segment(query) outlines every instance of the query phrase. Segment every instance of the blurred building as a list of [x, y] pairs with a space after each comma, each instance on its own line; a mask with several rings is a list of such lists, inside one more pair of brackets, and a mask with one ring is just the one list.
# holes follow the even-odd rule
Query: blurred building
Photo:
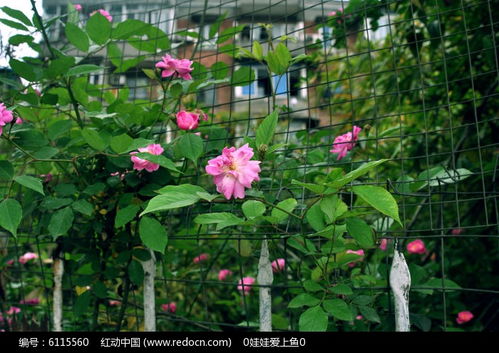
[[[222, 52], [234, 44], [251, 49], [252, 42], [256, 40], [261, 42], [265, 50], [267, 41], [271, 38], [275, 41], [283, 36], [287, 36], [286, 45], [294, 57], [305, 53], [307, 45], [320, 42], [325, 51], [331, 45], [330, 34], [317, 26], [325, 22], [328, 13], [345, 7], [345, 1], [330, 1], [324, 2], [301, 0], [254, 0], [250, 1], [216, 0], [157, 0], [138, 1], [126, 0], [106, 2], [95, 0], [78, 0], [83, 7], [80, 17], [83, 22], [97, 9], [106, 9], [113, 17], [113, 22], [120, 22], [129, 19], [136, 19], [153, 24], [167, 34], [172, 44], [172, 49], [168, 53], [180, 58], [192, 58], [209, 69], [215, 62], [222, 61], [229, 67], [252, 66], [257, 79], [248, 86], [232, 87], [225, 83], [197, 90], [197, 101], [217, 112], [230, 112], [231, 116], [241, 117], [260, 116], [267, 114], [270, 105], [271, 87], [274, 86], [277, 96], [276, 104], [288, 106], [292, 112], [290, 116], [297, 127], [314, 126], [319, 123], [320, 110], [311, 111], [309, 102], [315, 91], [306, 85], [307, 68], [302, 64], [293, 65], [285, 75], [269, 77], [264, 65], [245, 59], [239, 59]], [[150, 81], [141, 68], [152, 68], [166, 51], [148, 54], [139, 65], [124, 72], [113, 74], [111, 69], [102, 74], [91, 76], [90, 82], [96, 84], [107, 84], [116, 88], [127, 86], [131, 89], [131, 98], [136, 99], [158, 98], [158, 92], [151, 88]], [[219, 33], [231, 27], [240, 26], [240, 31], [221, 44], [218, 35], [208, 40], [210, 28], [223, 13], [226, 19], [221, 23]], [[44, 12], [46, 17], [64, 16], [67, 12], [67, 0], [44, 0]], [[50, 37], [57, 45], [63, 45], [65, 40], [62, 22], [51, 28]], [[113, 67], [107, 51], [102, 50], [87, 60], [93, 63]], [[121, 48], [124, 57], [134, 57], [144, 54], [124, 42]], [[272, 24], [271, 31], [262, 24]]]

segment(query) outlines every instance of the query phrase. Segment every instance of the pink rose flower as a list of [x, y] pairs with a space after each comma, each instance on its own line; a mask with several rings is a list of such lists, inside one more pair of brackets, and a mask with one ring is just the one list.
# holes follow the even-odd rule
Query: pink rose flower
[[13, 121], [13, 116], [12, 112], [5, 107], [4, 103], [0, 103], [0, 135], [2, 134], [3, 130], [3, 126]]
[[407, 251], [412, 254], [424, 254], [426, 251], [425, 245], [423, 241], [419, 239], [417, 239], [407, 244]]
[[221, 269], [218, 274], [218, 278], [220, 281], [224, 281], [225, 280], [233, 274], [233, 272], [227, 269]]
[[363, 316], [361, 315], [357, 315], [356, 318], [356, 320], [362, 320], [363, 318]]
[[469, 311], [461, 311], [463, 312], [459, 312], [456, 319], [456, 322], [461, 325], [473, 319], [474, 315]]
[[179, 111], [176, 115], [177, 124], [180, 129], [185, 130], [192, 130], [197, 128], [199, 124], [199, 114], [189, 112], [182, 110], [183, 111]]
[[192, 65], [193, 61], [186, 59], [175, 59], [167, 54], [163, 56], [161, 61], [156, 63], [155, 67], [162, 70], [161, 77], [164, 78], [173, 76], [175, 78], [179, 77], [185, 80], [191, 80], [192, 78], [191, 74], [190, 74], [193, 70]]
[[31, 260], [36, 259], [39, 257], [36, 253], [31, 252], [27, 252], [18, 259], [19, 263], [24, 264]]
[[252, 286], [255, 282], [256, 281], [255, 278], [251, 277], [243, 277], [238, 283], [237, 289], [244, 295], [245, 295], [249, 294], [252, 288]]
[[21, 312], [21, 309], [19, 307], [11, 306], [7, 312], [5, 313], [8, 315], [13, 315], [17, 314]]
[[285, 259], [281, 258], [274, 260], [271, 264], [273, 272], [276, 273], [281, 272], [284, 270], [285, 266]]
[[40, 304], [40, 299], [38, 298], [33, 298], [31, 299], [24, 299], [20, 301], [20, 304], [29, 305], [36, 305]]
[[[131, 159], [133, 163], [133, 169], [140, 171], [144, 169], [149, 172], [152, 172], [158, 170], [160, 165], [135, 156], [133, 155], [139, 152], [131, 152], [130, 154], [132, 155]], [[161, 155], [164, 150], [159, 144], [151, 144], [146, 147], [137, 149], [140, 152], [146, 152], [155, 155]]]
[[386, 251], [387, 247], [388, 241], [385, 237], [383, 240], [382, 238], [380, 245], [379, 244], [379, 249], [383, 250], [381, 251]]
[[451, 231], [452, 235], [460, 235], [462, 233], [463, 229], [461, 228], [456, 228]]
[[355, 250], [357, 251], [351, 250], [350, 249], [346, 251], [346, 254], [354, 254], [360, 256], [361, 258], [354, 260], [347, 265], [350, 267], [355, 267], [355, 262], [360, 261], [364, 260], [363, 259], [362, 257], [365, 255], [364, 250], [360, 249], [361, 250]]
[[203, 253], [193, 259], [193, 263], [198, 264], [202, 262], [204, 262], [208, 260], [209, 258], [209, 254], [205, 253]]
[[78, 4], [75, 4], [74, 7], [76, 11], [81, 11], [82, 9], [82, 5]]
[[260, 164], [262, 162], [250, 160], [254, 156], [253, 149], [246, 144], [238, 149], [234, 147], [223, 149], [222, 155], [208, 161], [208, 164], [205, 169], [208, 174], [214, 176], [213, 180], [217, 187], [217, 191], [223, 194], [226, 199], [237, 198], [245, 198], [245, 188], [251, 188], [251, 182], [259, 180]]
[[338, 13], [336, 11], [332, 11], [328, 13], [328, 16], [334, 16]]
[[113, 18], [108, 11], [107, 11], [103, 9], [98, 9], [90, 14], [90, 16], [92, 16], [97, 13], [99, 13], [103, 16], [110, 22], [112, 22]]
[[46, 183], [50, 182], [53, 178], [52, 174], [50, 173], [46, 174], [41, 174], [40, 177], [44, 178], [44, 182]]
[[166, 312], [175, 313], [177, 307], [175, 302], [171, 302], [167, 304], [162, 304], [161, 306], [162, 310]]
[[336, 137], [333, 144], [333, 148], [329, 152], [338, 154], [337, 160], [340, 160], [346, 156], [347, 152], [353, 149], [357, 140], [358, 140], [358, 135], [362, 129], [357, 126], [353, 126], [353, 133], [351, 131], [344, 134]]

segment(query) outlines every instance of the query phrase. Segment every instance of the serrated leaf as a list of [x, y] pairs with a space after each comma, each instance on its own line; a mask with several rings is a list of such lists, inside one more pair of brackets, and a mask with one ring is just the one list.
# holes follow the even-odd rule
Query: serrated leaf
[[23, 176], [19, 176], [14, 178], [14, 179], [17, 183], [33, 190], [43, 195], [45, 195], [43, 189], [43, 185], [40, 179], [30, 176], [25, 176], [27, 175]]
[[115, 228], [119, 228], [124, 226], [134, 219], [140, 209], [140, 206], [132, 204], [124, 208], [118, 210], [116, 214], [115, 221]]
[[87, 143], [93, 148], [99, 151], [105, 150], [104, 149], [108, 146], [105, 142], [101, 137], [97, 131], [89, 128], [84, 128], [81, 132], [82, 136]]
[[197, 164], [198, 158], [202, 155], [203, 151], [203, 140], [199, 136], [189, 133], [180, 138], [176, 145], [176, 149], [177, 148], [181, 156], [190, 159], [193, 163]]
[[126, 134], [122, 134], [120, 135], [111, 137], [110, 146], [116, 153], [123, 153], [129, 151], [128, 147], [132, 144], [133, 140], [131, 137]]
[[13, 199], [4, 199], [0, 204], [0, 226], [5, 229], [12, 233], [16, 237], [17, 235], [17, 228], [18, 228], [22, 218], [22, 208], [18, 201]]
[[328, 322], [328, 316], [320, 306], [317, 306], [310, 308], [301, 314], [299, 320], [299, 330], [303, 332], [304, 331], [323, 332], [327, 330]]
[[256, 200], [248, 200], [243, 203], [241, 207], [242, 207], [243, 214], [249, 219], [252, 219], [257, 217], [263, 215], [266, 209], [265, 205], [261, 202]]
[[91, 216], [93, 213], [94, 209], [92, 205], [92, 204], [85, 200], [78, 200], [71, 204], [71, 207], [76, 211], [87, 216]]
[[111, 23], [104, 16], [97, 12], [91, 16], [88, 20], [86, 24], [86, 30], [90, 38], [97, 44], [101, 45], [105, 43], [109, 39], [111, 32]]
[[285, 212], [280, 210], [282, 209], [290, 213], [296, 208], [297, 204], [297, 200], [293, 198], [289, 198], [278, 203], [276, 206], [280, 208], [272, 208], [271, 214], [271, 218], [277, 223], [279, 223], [283, 221], [289, 217], [289, 214]]
[[135, 155], [135, 156], [160, 165], [160, 166], [172, 171], [179, 173], [181, 173], [181, 171], [177, 169], [175, 163], [166, 157], [162, 155], [155, 155], [145, 152], [140, 152], [136, 154]]
[[352, 312], [350, 308], [346, 302], [340, 299], [332, 299], [330, 300], [324, 300], [323, 305], [324, 309], [334, 317], [340, 320], [349, 321], [353, 321], [353, 316]]
[[244, 86], [248, 85], [254, 81], [255, 79], [255, 74], [253, 69], [249, 66], [241, 66], [239, 69], [234, 72], [232, 76], [230, 81], [232, 86]]
[[256, 144], [258, 148], [262, 145], [268, 145], [271, 143], [274, 136], [277, 125], [279, 115], [277, 111], [274, 111], [266, 117], [261, 123], [258, 127], [256, 133]]
[[244, 222], [244, 220], [236, 216], [231, 213], [225, 212], [218, 213], [214, 213], [198, 215], [194, 220], [195, 223], [200, 224], [217, 224], [217, 230], [220, 230], [226, 227], [238, 225]]
[[11, 163], [5, 160], [0, 160], [0, 181], [11, 181], [14, 175], [14, 169]]
[[138, 286], [142, 285], [144, 278], [144, 273], [142, 265], [137, 261], [136, 260], [132, 260], [129, 265], [128, 268], [128, 273], [129, 277], [132, 282], [133, 283]]
[[399, 217], [399, 212], [397, 203], [393, 196], [386, 190], [381, 187], [370, 185], [364, 185], [360, 186], [353, 186], [352, 189], [354, 193], [367, 203], [376, 209], [380, 212], [392, 218], [396, 221], [402, 226], [402, 223]]
[[19, 10], [13, 9], [9, 7], [5, 6], [1, 7], [2, 8], [0, 9], [10, 17], [15, 19], [21, 22], [25, 25], [28, 26], [32, 26], [32, 24], [28, 17], [21, 11]]
[[143, 217], [139, 224], [139, 231], [140, 237], [144, 245], [148, 247], [149, 249], [163, 253], [164, 253], [168, 240], [167, 234], [165, 228], [155, 219], [148, 217]]
[[370, 248], [374, 247], [374, 243], [373, 232], [372, 228], [364, 221], [358, 217], [346, 218], [346, 225], [348, 234], [353, 237], [362, 248]]
[[320, 299], [316, 298], [313, 296], [307, 293], [301, 293], [290, 301], [288, 305], [288, 308], [297, 308], [305, 306], [315, 306], [319, 304], [320, 303]]
[[55, 238], [55, 237], [67, 234], [73, 223], [74, 215], [71, 207], [66, 207], [57, 211], [52, 214], [48, 228], [49, 233]]
[[146, 208], [140, 215], [141, 216], [152, 212], [169, 210], [189, 206], [194, 204], [200, 200], [200, 196], [187, 193], [177, 192], [168, 192], [161, 195], [153, 197], [149, 202]]
[[362, 164], [360, 167], [335, 180], [327, 185], [328, 186], [336, 188], [340, 188], [345, 185], [354, 180], [367, 173], [374, 168], [386, 162], [389, 159], [380, 159], [382, 160], [373, 161]]
[[78, 49], [86, 53], [89, 49], [89, 39], [86, 33], [76, 25], [68, 22], [65, 27], [65, 32], [66, 36], [70, 43], [74, 45]]
[[325, 216], [325, 219], [329, 225], [330, 224], [335, 223], [336, 219], [344, 214], [348, 211], [348, 206], [336, 195], [331, 195], [333, 196], [328, 196], [324, 198], [320, 201], [320, 207]]

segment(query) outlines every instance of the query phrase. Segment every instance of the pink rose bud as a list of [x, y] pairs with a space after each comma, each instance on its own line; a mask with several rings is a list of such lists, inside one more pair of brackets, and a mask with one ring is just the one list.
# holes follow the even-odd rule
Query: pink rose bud
[[417, 239], [407, 244], [407, 251], [412, 254], [424, 254], [426, 251], [425, 245], [423, 241], [419, 239]]
[[199, 124], [199, 114], [189, 112], [182, 110], [176, 114], [176, 118], [178, 127], [183, 130], [192, 130], [197, 128]]
[[468, 322], [473, 319], [474, 315], [469, 311], [461, 311], [463, 312], [459, 312], [457, 316], [456, 321], [460, 325], [465, 323]]
[[233, 274], [233, 272], [227, 269], [221, 269], [218, 274], [218, 278], [220, 281], [224, 281], [225, 280]]
[[50, 173], [46, 174], [41, 174], [40, 177], [44, 178], [44, 183], [46, 183], [50, 182], [53, 178], [52, 174]]
[[389, 241], [385, 238], [381, 240], [379, 247], [382, 251], [386, 251], [388, 242]]
[[205, 253], [203, 253], [193, 259], [193, 263], [198, 264], [202, 262], [204, 262], [208, 260], [209, 258], [209, 254]]
[[460, 235], [463, 231], [463, 229], [461, 228], [456, 228], [454, 229], [453, 229], [451, 233], [453, 234], [451, 235]]
[[328, 16], [334, 16], [338, 13], [336, 11], [332, 11], [328, 13]]
[[109, 306], [119, 306], [121, 305], [121, 301], [117, 300], [109, 300], [108, 302]]
[[276, 273], [281, 272], [284, 270], [285, 266], [285, 259], [281, 258], [274, 260], [271, 264], [273, 272]]
[[103, 16], [110, 22], [112, 22], [113, 18], [108, 11], [107, 11], [103, 9], [98, 9], [90, 14], [90, 16], [92, 16], [97, 13], [99, 13]]
[[361, 315], [357, 315], [356, 318], [356, 320], [362, 320], [363, 318], [363, 316]]
[[204, 168], [208, 174], [213, 176], [213, 180], [217, 187], [217, 191], [225, 196], [229, 201], [232, 197], [241, 199], [245, 197], [245, 188], [251, 188], [251, 182], [259, 180], [260, 161], [251, 160], [254, 154], [252, 148], [247, 144], [237, 149], [234, 147], [229, 148], [225, 147], [221, 155], [208, 161], [208, 165]]
[[15, 123], [15, 124], [19, 125], [23, 124], [23, 122], [22, 118], [18, 117], [17, 116]]
[[39, 256], [35, 253], [31, 252], [27, 252], [18, 259], [19, 263], [24, 264], [31, 260], [39, 258], [37, 257]]
[[337, 137], [335, 139], [333, 143], [333, 147], [329, 152], [338, 154], [337, 160], [340, 160], [346, 156], [348, 151], [352, 150], [355, 146], [355, 144], [358, 139], [359, 132], [363, 129], [357, 126], [353, 126], [353, 132], [351, 131]]
[[[346, 254], [354, 254], [362, 257], [365, 255], [364, 250], [360, 249], [361, 250], [355, 250], [357, 251], [351, 250], [350, 249], [346, 251]], [[354, 260], [347, 265], [350, 267], [354, 267], [356, 266], [355, 262], [358, 261], [362, 261], [363, 259], [364, 258], [360, 258], [355, 260]]]
[[[133, 163], [133, 169], [140, 171], [144, 169], [149, 172], [157, 171], [159, 169], [160, 165], [135, 156], [133, 156], [139, 152], [131, 152], [130, 154], [132, 155], [131, 159]], [[146, 147], [137, 149], [140, 152], [146, 152], [155, 155], [161, 155], [165, 150], [158, 144], [151, 144]]]
[[256, 281], [255, 278], [251, 277], [245, 277], [239, 281], [238, 284], [237, 289], [241, 292], [243, 292], [241, 294], [245, 295], [249, 294], [252, 288], [252, 286], [255, 282]]
[[40, 299], [38, 298], [31, 298], [33, 299], [28, 299], [22, 300], [21, 299], [20, 304], [29, 305], [38, 305], [40, 303]]
[[74, 7], [76, 11], [81, 11], [82, 9], [82, 5], [78, 4], [75, 4]]
[[161, 307], [164, 312], [176, 313], [175, 312], [177, 307], [175, 302], [171, 302], [167, 304], [162, 304]]
[[11, 265], [13, 265], [14, 261], [14, 259], [9, 259], [11, 260], [6, 261], [6, 264], [10, 266]]
[[17, 314], [21, 312], [21, 309], [19, 307], [11, 306], [7, 312], [5, 313], [8, 315], [13, 315]]

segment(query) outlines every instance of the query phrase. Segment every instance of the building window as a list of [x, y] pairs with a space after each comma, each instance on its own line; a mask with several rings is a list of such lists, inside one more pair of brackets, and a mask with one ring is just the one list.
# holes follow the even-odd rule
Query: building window
[[320, 36], [320, 39], [324, 48], [328, 48], [331, 47], [332, 43], [332, 28], [328, 26], [324, 25], [325, 26], [320, 27], [318, 31]]
[[[255, 73], [255, 81], [248, 85], [236, 88], [236, 96], [248, 96], [255, 98], [271, 96], [271, 86], [268, 72], [265, 67], [259, 65], [257, 66], [252, 66]], [[302, 93], [300, 89], [300, 74], [301, 70], [294, 69], [289, 72], [282, 75], [272, 75], [272, 81], [273, 87], [277, 96], [288, 95], [291, 97], [298, 97]]]
[[216, 88], [212, 86], [213, 87], [209, 87], [199, 90], [197, 93], [197, 101], [205, 106], [212, 106], [216, 105]]
[[128, 86], [130, 90], [130, 99], [150, 99], [150, 86], [149, 79], [144, 76], [133, 76], [127, 76], [126, 80]]

